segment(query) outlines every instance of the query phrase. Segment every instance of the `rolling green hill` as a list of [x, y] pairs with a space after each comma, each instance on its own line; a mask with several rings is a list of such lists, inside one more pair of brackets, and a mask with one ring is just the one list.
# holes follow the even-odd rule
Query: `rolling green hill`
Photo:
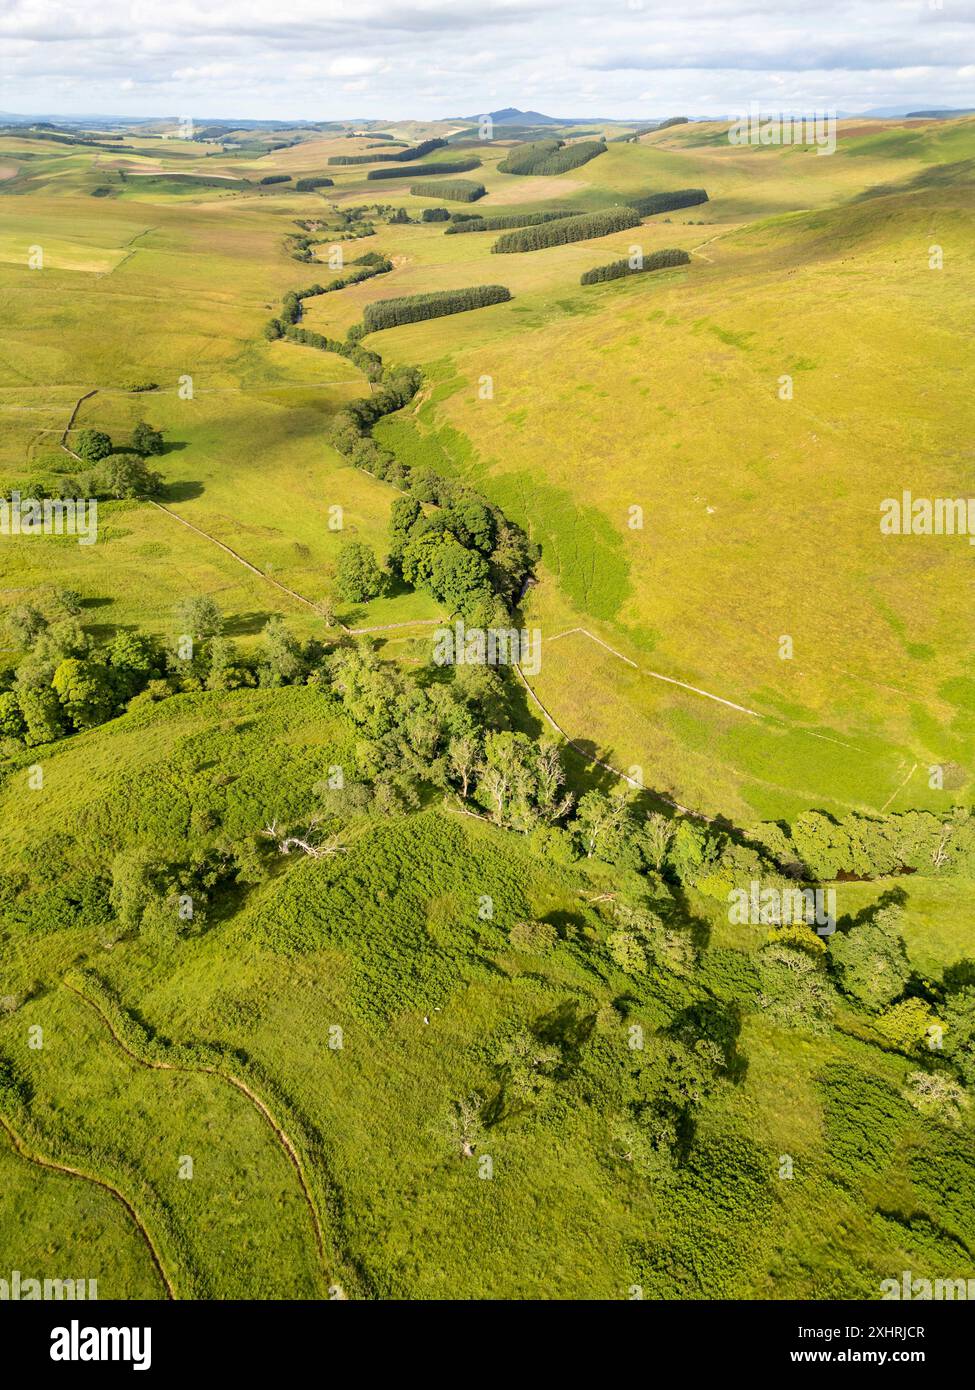
[[[572, 156], [572, 138], [537, 172], [512, 130], [451, 140], [487, 192], [469, 207], [489, 224], [431, 221], [411, 164], [369, 183], [363, 139], [310, 127], [233, 147], [124, 132], [124, 151], [0, 135], [0, 498], [99, 495], [96, 544], [65, 535], [0, 534], [0, 1237], [16, 1268], [98, 1279], [101, 1298], [871, 1298], [890, 1275], [964, 1275], [974, 1264], [972, 782], [975, 727], [966, 537], [881, 534], [882, 499], [970, 493], [973, 118], [924, 122], [841, 122], [837, 152], [730, 146], [725, 126], [680, 123]], [[437, 665], [429, 635], [447, 619], [537, 632], [539, 659], [516, 670]], [[835, 892], [840, 930], [826, 938], [793, 920], [732, 919], [733, 893], [795, 886]], [[586, 271], [675, 249], [689, 261], [582, 285]], [[127, 485], [143, 421], [163, 433], [149, 482]], [[635, 201], [691, 188], [709, 199], [633, 222]], [[410, 122], [388, 128], [407, 152], [458, 127]], [[527, 254], [495, 255], [497, 236], [543, 231]], [[568, 220], [602, 234], [552, 245]], [[84, 458], [95, 432], [110, 436], [110, 460]]]

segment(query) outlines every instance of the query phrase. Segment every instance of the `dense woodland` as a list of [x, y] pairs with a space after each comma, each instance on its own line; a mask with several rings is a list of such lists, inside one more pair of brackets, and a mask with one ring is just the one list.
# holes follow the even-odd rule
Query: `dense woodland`
[[473, 202], [484, 196], [486, 191], [484, 184], [457, 178], [456, 180], [442, 180], [420, 185], [411, 186], [410, 195], [444, 199], [448, 201]]
[[557, 175], [579, 167], [606, 151], [605, 141], [581, 141], [567, 145], [563, 140], [549, 139], [516, 146], [498, 166], [499, 171], [511, 174], [526, 175]]

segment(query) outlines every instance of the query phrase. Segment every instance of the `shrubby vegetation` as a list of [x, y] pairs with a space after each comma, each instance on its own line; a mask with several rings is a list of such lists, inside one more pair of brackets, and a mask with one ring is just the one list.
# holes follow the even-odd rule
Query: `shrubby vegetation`
[[643, 257], [640, 265], [634, 267], [627, 258], [585, 271], [580, 278], [580, 283], [584, 285], [613, 280], [631, 275], [689, 263], [690, 257], [687, 252], [677, 249], [662, 249]]
[[494, 253], [509, 253], [526, 252], [602, 236], [638, 226], [641, 218], [630, 208], [615, 208], [604, 211], [579, 215], [506, 233], [499, 238], [492, 248]]

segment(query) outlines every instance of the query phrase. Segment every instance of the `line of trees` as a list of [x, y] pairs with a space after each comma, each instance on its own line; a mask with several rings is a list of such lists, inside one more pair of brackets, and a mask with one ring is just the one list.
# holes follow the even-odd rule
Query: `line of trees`
[[367, 180], [375, 180], [391, 178], [451, 175], [464, 173], [480, 167], [482, 161], [476, 157], [471, 159], [445, 162], [434, 162], [424, 165], [410, 165], [402, 167], [390, 167], [371, 170], [367, 175]]
[[275, 174], [262, 177], [259, 182], [262, 186], [282, 183], [291, 181], [292, 177], [290, 174]]
[[296, 326], [287, 326], [282, 334], [287, 340], [297, 344], [344, 356], [363, 372], [369, 382], [374, 383], [381, 379], [383, 371], [380, 355], [362, 347], [356, 336], [351, 336], [344, 340], [331, 339], [322, 334]]
[[493, 253], [513, 253], [526, 252], [602, 236], [639, 226], [640, 216], [631, 208], [619, 207], [562, 219], [505, 233], [497, 240], [492, 248]]
[[485, 185], [472, 181], [459, 179], [440, 181], [422, 186], [412, 185], [410, 189], [411, 196], [431, 197], [450, 201], [475, 202], [486, 194]]
[[424, 222], [449, 222], [450, 218], [450, 211], [446, 208], [423, 208], [421, 219]]
[[296, 191], [311, 191], [323, 187], [334, 187], [334, 180], [326, 176], [313, 176], [299, 179], [295, 185]]
[[[378, 420], [403, 408], [414, 398], [422, 379], [418, 368], [381, 368], [380, 388], [367, 398], [350, 403], [332, 420], [330, 443], [355, 466], [402, 489], [407, 495], [393, 503], [390, 522], [389, 573], [425, 590], [481, 627], [506, 624], [540, 553], [517, 525], [473, 490], [430, 471], [415, 472], [374, 440], [370, 431]], [[371, 596], [379, 592], [374, 556], [355, 553], [343, 563], [342, 583], [346, 583], [348, 567], [358, 591]]]
[[452, 314], [507, 301], [512, 297], [509, 289], [500, 285], [479, 285], [454, 290], [433, 292], [375, 302], [365, 307], [363, 321], [366, 333], [370, 333], [400, 325]]
[[377, 163], [380, 157], [368, 154], [357, 154], [355, 155], [344, 155], [330, 156], [327, 161], [329, 166], [352, 166]]
[[479, 231], [505, 230], [537, 225], [566, 218], [577, 215], [570, 210], [550, 211], [529, 213], [488, 215], [469, 221], [454, 223], [445, 230], [445, 234], [452, 234]]
[[498, 166], [499, 171], [519, 175], [557, 175], [579, 167], [606, 151], [607, 147], [604, 140], [582, 141], [569, 145], [562, 141], [549, 139], [534, 142], [515, 148]]
[[374, 155], [365, 154], [357, 155], [338, 155], [329, 157], [328, 162], [329, 166], [345, 166], [381, 162], [398, 162], [402, 163], [422, 158], [436, 149], [444, 147], [449, 143], [444, 138], [434, 138], [421, 142], [413, 147], [406, 147], [394, 152], [387, 147], [376, 146], [385, 150], [382, 154]]
[[[333, 281], [327, 286], [316, 284], [304, 290], [288, 292], [284, 297], [278, 316], [269, 320], [264, 329], [264, 335], [270, 342], [285, 336], [292, 337], [290, 330], [300, 322], [303, 313], [301, 301], [338, 290], [391, 271], [393, 267], [392, 262], [378, 253], [370, 252], [355, 259], [351, 264], [359, 268]], [[321, 346], [331, 341], [321, 335], [309, 334], [307, 338], [295, 339], [311, 346]], [[330, 347], [324, 350], [338, 351], [338, 348]], [[312, 338], [319, 338], [322, 342], [312, 342]]]
[[689, 263], [690, 257], [688, 253], [679, 249], [663, 249], [643, 257], [640, 264], [635, 266], [629, 260], [624, 259], [591, 269], [580, 276], [580, 284], [585, 285], [612, 280], [643, 272]]
[[[143, 184], [166, 182], [196, 186], [206, 186], [224, 189], [241, 189], [251, 187], [251, 181], [243, 178], [231, 178], [174, 172], [157, 174], [135, 175], [136, 183]], [[126, 171], [120, 169], [119, 173], [124, 182], [126, 176]]]
[[436, 149], [447, 147], [448, 141], [443, 138], [431, 138], [417, 144], [413, 147], [408, 147], [388, 156], [387, 158], [401, 162], [408, 162], [414, 159], [421, 159]]
[[689, 188], [646, 195], [634, 200], [629, 200], [627, 205], [639, 212], [641, 218], [708, 202], [708, 195], [704, 189]]

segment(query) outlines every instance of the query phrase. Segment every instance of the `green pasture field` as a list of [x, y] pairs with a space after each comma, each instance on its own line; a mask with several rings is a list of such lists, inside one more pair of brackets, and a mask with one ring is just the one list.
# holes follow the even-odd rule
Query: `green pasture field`
[[7, 1056], [16, 1060], [30, 1087], [45, 1098], [32, 1104], [32, 1145], [45, 1156], [89, 1172], [116, 1186], [138, 1209], [147, 1210], [139, 1192], [144, 1182], [170, 1216], [174, 1232], [158, 1229], [147, 1212], [145, 1222], [173, 1286], [181, 1293], [220, 1297], [313, 1297], [322, 1290], [313, 1231], [295, 1173], [264, 1121], [247, 1100], [213, 1076], [149, 1070], [124, 1054], [95, 1013], [65, 988], [31, 1004], [30, 1027], [43, 1029], [43, 1047], [27, 1048], [23, 1017], [4, 1026], [2, 1045]]
[[[707, 990], [715, 1000], [746, 1000], [759, 930], [730, 928], [705, 898], [685, 906], [704, 941], [700, 981], [657, 971], [645, 980], [623, 976], [604, 953], [606, 925], [591, 901], [607, 885], [606, 868], [554, 863], [522, 839], [434, 806], [417, 815], [352, 826], [349, 855], [283, 866], [195, 932], [107, 941], [95, 914], [81, 915], [76, 932], [17, 932], [17, 968], [7, 987], [34, 980], [35, 996], [0, 1022], [0, 1049], [32, 1087], [30, 1143], [55, 1161], [91, 1168], [119, 1187], [155, 1238], [179, 1294], [321, 1297], [317, 1282], [351, 1270], [357, 1297], [627, 1298], [632, 1283], [646, 1284], [646, 1297], [875, 1297], [880, 1279], [903, 1267], [931, 1277], [974, 1236], [969, 1210], [923, 1177], [933, 1164], [961, 1164], [963, 1136], [924, 1126], [898, 1096], [912, 1062], [835, 1030], [814, 1040], [745, 1009], [735, 1047], [742, 1063], [702, 1112], [694, 1164], [674, 1183], [647, 1181], [622, 1158], [616, 1131], [625, 1074], [637, 1063], [627, 1037], [637, 1021], [653, 1039]], [[348, 755], [349, 732], [311, 689], [182, 696], [51, 749], [35, 812], [1, 848], [3, 872], [23, 874], [42, 893], [54, 850], [63, 881], [139, 844], [177, 852], [300, 810], [323, 766]], [[216, 1077], [149, 1071], [118, 1047], [99, 1015], [62, 982], [76, 963], [94, 970], [146, 1027], [172, 1042], [221, 1042], [239, 1049], [320, 1138], [309, 1173], [324, 1214], [325, 1258], [321, 1270], [295, 1174], [254, 1109]], [[571, 1059], [544, 1105], [506, 1111], [479, 1150], [493, 1163], [489, 1180], [458, 1159], [449, 1121], [452, 1103], [472, 1093], [496, 1096], [498, 1047], [519, 1027], [549, 1028]], [[506, 934], [526, 914], [556, 923], [561, 941], [543, 958], [513, 950]], [[136, 1245], [113, 1241], [110, 1270], [126, 1296], [145, 1296], [149, 1277]], [[951, 886], [906, 881], [909, 936], [914, 950], [915, 920], [950, 901]], [[837, 1111], [837, 1088], [847, 1076], [873, 1099], [870, 1139], [857, 1138], [858, 1110]], [[53, 1218], [44, 1197], [17, 1218], [21, 1249], [37, 1250]], [[4, 825], [14, 821], [21, 771], [0, 792]], [[844, 885], [840, 911], [860, 910], [860, 885]], [[967, 943], [931, 939], [942, 960], [954, 960]], [[194, 1156], [193, 1180], [178, 1180], [174, 1166], [184, 1155]], [[44, 1047], [31, 1051], [25, 1041], [29, 1025], [44, 1028]], [[793, 1182], [777, 1177], [783, 1152], [796, 1164]], [[843, 1157], [850, 1143], [868, 1145], [851, 1169]], [[483, 893], [495, 904], [492, 919], [477, 916]], [[686, 1263], [689, 1240], [701, 1253], [696, 1269]]]
[[[475, 1298], [727, 1297], [872, 1297], [890, 1273], [963, 1274], [975, 1245], [970, 1110], [955, 1127], [923, 1121], [902, 1094], [917, 1059], [872, 1041], [846, 1020], [813, 1037], [755, 1007], [764, 928], [731, 928], [723, 904], [696, 894], [665, 909], [701, 951], [696, 969], [625, 974], [608, 950], [612, 897], [634, 879], [430, 800], [408, 814], [350, 814], [335, 855], [280, 857], [183, 932], [122, 932], [107, 897], [120, 858], [141, 851], [174, 866], [313, 816], [329, 768], [353, 765], [362, 736], [322, 691], [310, 686], [176, 696], [64, 741], [7, 757], [0, 792], [0, 1056], [0, 1112], [33, 1154], [102, 1178], [136, 1211], [82, 1178], [34, 1167], [0, 1131], [0, 1266], [68, 1276], [88, 1257], [105, 1296], [159, 1296], [147, 1232], [177, 1296]], [[466, 211], [596, 210], [654, 191], [703, 185], [711, 200], [607, 237], [525, 254], [493, 255], [497, 232], [444, 236], [443, 224], [393, 223], [373, 213], [374, 235], [342, 243], [345, 265], [368, 250], [390, 257], [393, 271], [303, 302], [306, 328], [340, 339], [378, 299], [490, 283], [507, 285], [511, 302], [371, 334], [364, 347], [424, 372], [418, 397], [373, 432], [403, 462], [469, 481], [542, 546], [520, 617], [542, 631], [542, 663], [530, 689], [564, 736], [572, 791], [613, 782], [606, 763], [671, 803], [742, 825], [804, 812], [943, 810], [970, 802], [975, 731], [969, 548], [965, 537], [881, 537], [877, 518], [883, 497], [968, 495], [970, 476], [973, 120], [841, 125], [837, 154], [731, 147], [716, 125], [673, 126], [555, 177], [501, 175], [509, 141], [433, 150], [426, 162], [477, 154], [488, 195]], [[212, 594], [234, 638], [250, 644], [276, 613], [302, 638], [326, 633], [313, 604], [332, 599], [340, 546], [359, 539], [383, 559], [395, 489], [353, 468], [326, 441], [331, 417], [371, 388], [347, 358], [262, 335], [287, 292], [330, 280], [343, 210], [382, 202], [421, 215], [406, 178], [367, 182], [368, 166], [327, 166], [364, 142], [327, 135], [264, 154], [125, 133], [123, 155], [0, 136], [0, 348], [0, 493], [79, 468], [58, 442], [82, 396], [70, 434], [102, 428], [124, 449], [141, 418], [164, 430], [160, 501], [103, 503], [97, 542], [0, 536], [0, 607], [20, 605], [51, 583], [80, 592], [84, 627], [101, 640], [121, 628], [163, 634], [179, 599]], [[635, 1076], [701, 1007], [718, 1009], [738, 1056], [699, 1114], [692, 1159], [674, 1175], [639, 1168], [622, 1125]], [[898, 890], [911, 966], [932, 982], [975, 951], [965, 881], [913, 876], [836, 886], [840, 913], [857, 914]], [[166, 1046], [225, 1045], [296, 1144], [306, 1184], [260, 1108], [216, 1073], [148, 1068], [66, 981], [90, 968], [116, 996], [118, 1015]], [[419, 626], [377, 635], [383, 655], [419, 664], [437, 604], [406, 590], [336, 611], [349, 627]], [[501, 1050], [521, 1030], [563, 1049], [558, 1073], [539, 1105], [508, 1103]], [[690, 265], [583, 288], [581, 273], [632, 252], [685, 248]], [[472, 1094], [494, 1109], [475, 1162], [461, 1160], [450, 1114]], [[512, 947], [509, 928], [529, 917], [555, 926], [559, 941], [543, 956]], [[335, 187], [308, 193], [256, 181], [271, 173], [334, 177]], [[253, 180], [242, 190], [139, 178], [138, 171]], [[519, 688], [516, 719], [534, 740], [553, 727]], [[312, 224], [313, 261], [292, 258], [299, 219]], [[409, 124], [388, 128], [410, 142], [453, 128]], [[634, 1057], [628, 1029], [644, 1027], [649, 1058]]]
[[0, 1228], [3, 1232], [4, 1279], [9, 1282], [15, 1269], [25, 1278], [95, 1279], [98, 1298], [158, 1298], [164, 1289], [146, 1248], [122, 1204], [108, 1192], [80, 1178], [46, 1169], [15, 1152], [6, 1133], [0, 1133]]

